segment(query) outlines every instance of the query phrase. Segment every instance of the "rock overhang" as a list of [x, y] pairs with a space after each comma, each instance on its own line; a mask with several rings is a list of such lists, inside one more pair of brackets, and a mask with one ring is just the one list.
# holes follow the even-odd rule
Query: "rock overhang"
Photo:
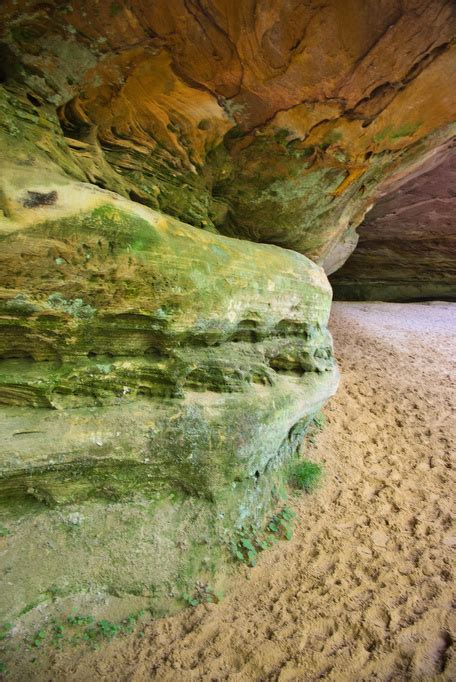
[[347, 13], [338, 1], [295, 6], [281, 3], [239, 8], [226, 2], [204, 6], [159, 2], [150, 7], [143, 2], [43, 3], [31, 0], [18, 7], [8, 1], [2, 5], [5, 95], [15, 113], [18, 132], [73, 175], [119, 193], [199, 227], [250, 240], [277, 244], [304, 253], [332, 271], [343, 263], [355, 246], [354, 231], [390, 176], [405, 172], [436, 146], [453, 136], [456, 106], [454, 89], [446, 86], [456, 78], [456, 9], [450, 0], [427, 3], [417, 0], [405, 4], [391, 0], [373, 8], [370, 3], [356, 2]]
[[[298, 448], [308, 423], [338, 385], [327, 322], [332, 292], [323, 271], [305, 255], [331, 272], [341, 266], [356, 244], [356, 226], [392, 179], [407, 175], [455, 133], [456, 92], [447, 86], [455, 75], [455, 7], [451, 1], [370, 4], [356, 1], [348, 14], [339, 1], [308, 4], [257, 3], [256, 8], [233, 3], [131, 2], [71, 3], [5, 0], [2, 7], [0, 111], [2, 283], [2, 360], [0, 364], [0, 396], [7, 449], [2, 461], [2, 510], [11, 529], [5, 561], [23, 583], [9, 585], [5, 613], [10, 618], [57, 591], [72, 598], [90, 585], [108, 595], [132, 595], [148, 603], [154, 592], [168, 610], [176, 585], [224, 574], [231, 534], [242, 524], [258, 525], [278, 499], [276, 492], [285, 475], [285, 463]], [[36, 543], [37, 534], [60, 548], [67, 564], [64, 574], [53, 552]], [[68, 518], [84, 519], [68, 541]], [[132, 518], [134, 529], [123, 533], [123, 517]], [[87, 561], [87, 547], [95, 543], [98, 555]], [[29, 560], [41, 567], [27, 571]]]

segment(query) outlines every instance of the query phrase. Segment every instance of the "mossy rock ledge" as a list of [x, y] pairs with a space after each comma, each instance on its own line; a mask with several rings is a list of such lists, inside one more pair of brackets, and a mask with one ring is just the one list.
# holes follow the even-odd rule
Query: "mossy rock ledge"
[[1, 619], [15, 622], [40, 608], [43, 614], [66, 604], [103, 605], [112, 610], [120, 604], [149, 605], [161, 614], [177, 608], [180, 591], [200, 580], [219, 586], [231, 560], [229, 544], [237, 528], [248, 523], [259, 527], [276, 503], [286, 461], [296, 449], [308, 423], [336, 388], [338, 377], [327, 325], [332, 292], [323, 270], [302, 255], [279, 247], [242, 241], [200, 230], [90, 184], [23, 165], [9, 168], [4, 177], [4, 200], [9, 209], [0, 222], [1, 238], [0, 434], [2, 445], [0, 484], [3, 586]]

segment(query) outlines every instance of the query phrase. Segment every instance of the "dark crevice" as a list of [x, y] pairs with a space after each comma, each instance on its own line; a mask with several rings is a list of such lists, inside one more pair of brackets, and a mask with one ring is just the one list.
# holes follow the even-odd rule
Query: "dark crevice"
[[19, 63], [17, 58], [9, 46], [5, 43], [0, 43], [0, 83], [6, 83], [10, 80], [12, 80], [19, 75]]
[[137, 203], [139, 203], [143, 205], [150, 206], [152, 202], [151, 199], [150, 199], [139, 194], [135, 191], [131, 189], [128, 193], [131, 200]]
[[42, 102], [36, 97], [33, 95], [29, 93], [28, 92], [27, 97], [28, 99], [32, 105], [36, 107], [40, 107], [42, 106]]
[[102, 189], [106, 189], [107, 187], [106, 183], [103, 180], [99, 179], [95, 179], [92, 184], [96, 185], [97, 186]]
[[23, 204], [24, 208], [33, 208], [41, 206], [46, 206], [55, 204], [58, 198], [58, 194], [56, 190], [46, 193], [38, 192], [29, 190], [27, 193], [28, 196], [24, 199]]

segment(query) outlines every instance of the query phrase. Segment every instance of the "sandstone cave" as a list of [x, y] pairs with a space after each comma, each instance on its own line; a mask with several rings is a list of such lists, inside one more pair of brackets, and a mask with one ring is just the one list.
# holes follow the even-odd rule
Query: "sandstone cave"
[[0, 7], [0, 572], [0, 677], [13, 680], [307, 681], [456, 680], [454, 596], [454, 489], [456, 307], [456, 3], [452, 0], [2, 0]]

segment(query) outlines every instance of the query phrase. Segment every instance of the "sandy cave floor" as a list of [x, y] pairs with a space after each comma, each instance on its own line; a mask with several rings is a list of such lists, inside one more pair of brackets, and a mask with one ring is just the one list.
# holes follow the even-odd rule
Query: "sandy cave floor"
[[325, 409], [328, 424], [306, 456], [326, 464], [325, 482], [314, 494], [300, 496], [294, 505], [299, 519], [294, 538], [262, 554], [256, 569], [242, 568], [234, 589], [220, 604], [207, 604], [147, 625], [142, 639], [136, 634], [113, 641], [97, 651], [69, 649], [39, 657], [34, 666], [17, 665], [17, 679], [76, 681], [103, 680], [140, 682], [144, 680], [183, 681], [334, 680], [338, 682], [381, 680], [456, 680], [456, 603], [454, 565], [456, 534], [454, 515], [455, 476], [451, 450], [456, 441], [455, 406], [456, 303], [418, 304], [335, 303], [330, 324], [342, 373], [341, 388]]

